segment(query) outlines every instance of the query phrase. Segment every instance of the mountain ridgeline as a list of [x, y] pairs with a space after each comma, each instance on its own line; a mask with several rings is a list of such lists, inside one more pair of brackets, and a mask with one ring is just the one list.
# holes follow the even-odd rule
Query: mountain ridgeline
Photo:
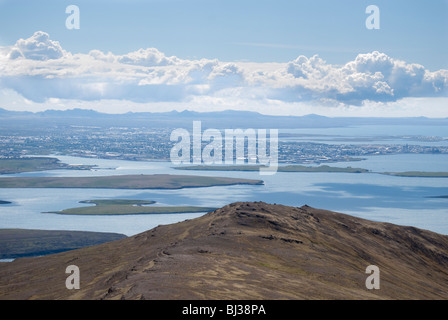
[[275, 128], [279, 129], [286, 128], [317, 128], [344, 127], [354, 125], [448, 125], [448, 118], [437, 119], [422, 117], [396, 118], [329, 117], [312, 114], [303, 116], [292, 116], [266, 115], [255, 112], [230, 110], [214, 112], [176, 111], [152, 113], [148, 112], [130, 112], [122, 114], [112, 114], [102, 113], [92, 110], [81, 109], [59, 110], [48, 110], [40, 112], [11, 111], [0, 108], [0, 120], [2, 126], [27, 129], [25, 123], [33, 127], [64, 126], [77, 125], [106, 127], [117, 126], [163, 128], [191, 128], [193, 121], [201, 121], [205, 127], [221, 129], [226, 128]]

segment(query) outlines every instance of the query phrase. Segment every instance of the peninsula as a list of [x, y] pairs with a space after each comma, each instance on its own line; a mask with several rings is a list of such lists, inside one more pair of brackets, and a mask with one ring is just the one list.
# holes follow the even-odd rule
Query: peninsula
[[23, 257], [41, 256], [96, 245], [107, 242], [126, 238], [126, 235], [116, 233], [102, 232], [78, 231], [56, 230], [13, 229], [0, 229], [0, 259], [15, 259]]
[[96, 166], [88, 165], [73, 165], [62, 163], [59, 159], [50, 157], [25, 157], [21, 158], [0, 158], [0, 174], [10, 174], [26, 172], [30, 172], [52, 170], [61, 169], [84, 170], [89, 170]]
[[118, 189], [176, 189], [192, 187], [224, 186], [241, 184], [256, 185], [263, 185], [263, 180], [244, 179], [220, 177], [159, 174], [147, 175], [140, 175], [125, 175], [103, 176], [75, 177], [9, 177], [0, 179], [0, 188], [95, 188]]

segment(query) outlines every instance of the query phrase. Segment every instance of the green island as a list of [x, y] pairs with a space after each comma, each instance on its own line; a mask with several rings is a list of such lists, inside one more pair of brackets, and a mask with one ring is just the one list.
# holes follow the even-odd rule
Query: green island
[[93, 200], [87, 200], [79, 201], [79, 203], [83, 203], [94, 204], [97, 206], [114, 205], [136, 205], [134, 206], [148, 205], [156, 203], [155, 201], [149, 200], [143, 200], [123, 199], [97, 199]]
[[433, 172], [413, 171], [409, 171], [405, 172], [384, 172], [381, 174], [403, 177], [418, 177], [437, 178], [448, 178], [448, 172]]
[[[374, 173], [402, 177], [414, 177], [437, 178], [448, 178], [448, 172], [430, 172], [418, 171], [396, 172], [375, 172], [360, 168], [344, 167], [346, 168], [323, 165], [314, 167], [299, 165], [287, 165], [283, 166], [279, 166], [277, 170], [279, 172], [324, 172], [329, 173], [333, 172], [342, 173]], [[197, 165], [192, 166], [187, 166], [173, 167], [174, 169], [181, 170], [198, 170], [221, 171], [256, 171], [266, 166], [256, 165], [239, 165], [217, 166]]]
[[0, 201], [0, 205], [3, 204], [9, 204], [12, 202], [1, 200]]
[[71, 165], [60, 162], [60, 160], [56, 158], [46, 157], [26, 157], [22, 158], [0, 158], [0, 174], [10, 174], [26, 172], [30, 172], [61, 169], [86, 170], [89, 170], [96, 166], [88, 165]]
[[80, 201], [80, 203], [88, 203], [95, 204], [95, 206], [81, 207], [72, 208], [59, 211], [51, 211], [45, 213], [52, 213], [70, 215], [124, 215], [147, 214], [162, 214], [185, 213], [207, 212], [215, 210], [216, 208], [209, 207], [187, 206], [145, 206], [156, 203], [154, 201], [119, 199], [114, 199], [106, 200], [102, 199], [100, 200], [88, 200]]
[[[315, 167], [306, 166], [300, 165], [288, 165], [284, 166], [279, 166], [277, 169], [278, 172], [322, 172], [357, 173], [365, 173], [370, 171], [362, 168], [356, 168], [348, 167], [344, 168], [338, 167], [332, 167], [327, 165], [323, 165]], [[217, 166], [197, 165], [195, 166], [190, 166], [174, 167], [174, 169], [181, 170], [199, 170], [222, 171], [257, 171], [261, 168], [269, 168], [261, 165], [241, 165], [221, 166]]]
[[75, 177], [9, 177], [0, 179], [0, 188], [95, 188], [118, 189], [176, 189], [194, 187], [227, 186], [240, 184], [259, 185], [264, 184], [262, 180], [232, 178], [220, 177], [160, 174], [144, 175], [140, 175], [125, 175], [103, 176]]
[[13, 259], [22, 257], [37, 256], [45, 255], [100, 244], [102, 243], [126, 238], [126, 235], [116, 233], [100, 232], [75, 231], [53, 230], [16, 229], [15, 229], [0, 229], [0, 259]]

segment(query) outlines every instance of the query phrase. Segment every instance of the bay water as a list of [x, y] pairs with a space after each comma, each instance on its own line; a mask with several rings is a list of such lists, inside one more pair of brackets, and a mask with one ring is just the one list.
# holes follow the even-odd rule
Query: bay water
[[[295, 206], [307, 205], [318, 208], [336, 211], [367, 219], [417, 227], [448, 235], [448, 198], [439, 198], [448, 195], [448, 178], [400, 177], [380, 174], [380, 172], [425, 171], [448, 171], [448, 154], [397, 154], [369, 156], [362, 161], [331, 163], [331, 166], [345, 167], [349, 166], [369, 169], [370, 173], [279, 172], [270, 176], [261, 176], [258, 171], [190, 171], [176, 170], [170, 161], [136, 161], [112, 160], [53, 155], [65, 163], [74, 164], [97, 165], [93, 170], [54, 170], [3, 175], [0, 178], [15, 176], [86, 176], [140, 174], [170, 174], [218, 176], [264, 180], [264, 185], [242, 185], [207, 187], [202, 188], [134, 190], [116, 189], [72, 189], [48, 188], [0, 189], [0, 199], [13, 203], [0, 206], [0, 228], [14, 228], [60, 230], [77, 230], [121, 233], [130, 236], [153, 228], [158, 225], [174, 223], [198, 217], [206, 213], [98, 216], [60, 215], [45, 212], [90, 205], [78, 203], [83, 200], [102, 199], [132, 199], [157, 201], [156, 205], [220, 207], [237, 201], [260, 201]], [[355, 126], [351, 127], [315, 129], [294, 129], [280, 131], [293, 136], [280, 139], [338, 144], [355, 143], [375, 143], [382, 144], [403, 143], [438, 146], [446, 146], [448, 142], [448, 128], [440, 126]], [[415, 141], [418, 136], [435, 136], [435, 140]]]

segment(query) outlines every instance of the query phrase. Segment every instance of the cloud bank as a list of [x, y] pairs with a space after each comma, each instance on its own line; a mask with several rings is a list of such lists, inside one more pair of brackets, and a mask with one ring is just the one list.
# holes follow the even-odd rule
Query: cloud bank
[[273, 107], [285, 104], [317, 103], [330, 106], [362, 107], [368, 104], [394, 103], [408, 98], [448, 98], [448, 70], [428, 71], [424, 66], [399, 60], [377, 51], [359, 54], [354, 60], [342, 65], [329, 64], [317, 55], [306, 57], [302, 55], [287, 63], [256, 63], [226, 62], [206, 59], [188, 60], [166, 55], [155, 48], [147, 48], [121, 55], [94, 50], [86, 54], [72, 53], [65, 50], [45, 32], [37, 31], [29, 39], [19, 39], [14, 46], [0, 48], [0, 89], [15, 91], [29, 101], [39, 103], [59, 99], [89, 102], [108, 100], [126, 101], [132, 103], [167, 103], [172, 102], [189, 104], [198, 103], [220, 104], [237, 108], [242, 104], [260, 105], [266, 103]]

